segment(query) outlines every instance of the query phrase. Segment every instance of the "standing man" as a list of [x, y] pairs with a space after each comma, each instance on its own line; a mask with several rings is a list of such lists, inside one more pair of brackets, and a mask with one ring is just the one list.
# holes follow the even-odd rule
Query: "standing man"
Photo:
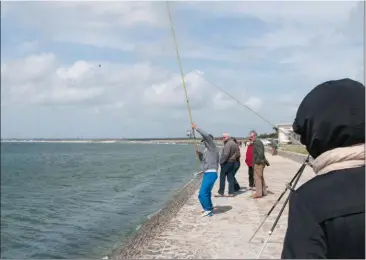
[[246, 153], [246, 157], [245, 161], [248, 167], [249, 183], [249, 190], [253, 190], [254, 186], [254, 178], [253, 161], [253, 144], [251, 143], [249, 143]]
[[225, 179], [229, 180], [228, 181], [228, 197], [233, 197], [235, 189], [234, 188], [234, 171], [235, 161], [236, 161], [235, 157], [237, 146], [237, 145], [233, 140], [228, 133], [224, 133], [222, 139], [224, 143], [224, 148], [223, 148], [220, 160], [221, 171], [220, 174], [220, 187], [218, 193], [215, 197], [222, 197], [224, 196], [225, 184]]
[[213, 208], [211, 196], [211, 192], [215, 182], [218, 177], [217, 171], [218, 173], [219, 156], [213, 136], [207, 133], [198, 127], [193, 122], [192, 128], [196, 130], [203, 138], [201, 142], [205, 145], [205, 149], [203, 153], [198, 149], [196, 151], [201, 162], [201, 169], [203, 172], [203, 177], [200, 189], [198, 198], [200, 202], [203, 209], [202, 217], [207, 216], [213, 216]]
[[234, 191], [236, 192], [240, 191], [241, 188], [235, 176], [236, 176], [237, 173], [239, 169], [241, 164], [240, 163], [240, 159], [241, 155], [240, 150], [240, 142], [237, 141], [236, 138], [233, 138], [234, 141], [237, 145], [235, 156], [235, 161], [236, 159], [234, 166]]
[[266, 186], [266, 185], [263, 174], [265, 165], [269, 166], [269, 164], [265, 156], [265, 151], [263, 143], [258, 139], [257, 138], [257, 134], [254, 130], [250, 132], [250, 139], [253, 143], [253, 159], [254, 177], [255, 181], [256, 193], [250, 197], [254, 198], [252, 199], [260, 198], [266, 195], [267, 195]]

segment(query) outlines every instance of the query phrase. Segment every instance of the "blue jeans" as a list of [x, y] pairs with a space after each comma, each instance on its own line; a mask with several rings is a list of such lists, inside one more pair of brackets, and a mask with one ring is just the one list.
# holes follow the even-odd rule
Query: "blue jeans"
[[221, 165], [220, 180], [219, 191], [217, 192], [221, 195], [224, 195], [225, 185], [225, 179], [227, 179], [228, 183], [228, 194], [232, 194], [233, 195], [235, 191], [234, 178], [235, 162], [228, 162]]
[[240, 186], [235, 176], [238, 171], [240, 167], [240, 163], [238, 160], [236, 163], [235, 161], [234, 172], [234, 189], [235, 191], [239, 191], [241, 187]]
[[198, 197], [203, 209], [206, 211], [212, 211], [213, 209], [212, 201], [211, 196], [211, 192], [215, 182], [218, 177], [217, 172], [207, 172], [203, 174], [203, 177]]

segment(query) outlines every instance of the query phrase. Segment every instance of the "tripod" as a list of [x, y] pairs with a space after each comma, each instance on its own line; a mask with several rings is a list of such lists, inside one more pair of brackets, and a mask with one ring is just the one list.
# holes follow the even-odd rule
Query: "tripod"
[[[262, 226], [270, 215], [279, 202], [287, 191], [287, 190], [294, 191], [297, 184], [306, 166], [309, 162], [309, 156], [310, 158], [309, 154], [308, 156], [295, 175], [290, 182], [290, 183], [287, 184], [285, 189], [271, 208], [259, 226], [250, 239], [249, 242], [252, 240]], [[272, 227], [268, 233], [268, 236], [266, 240], [257, 257], [258, 260], [272, 235], [275, 228], [289, 200], [289, 196], [291, 192], [286, 199]]]

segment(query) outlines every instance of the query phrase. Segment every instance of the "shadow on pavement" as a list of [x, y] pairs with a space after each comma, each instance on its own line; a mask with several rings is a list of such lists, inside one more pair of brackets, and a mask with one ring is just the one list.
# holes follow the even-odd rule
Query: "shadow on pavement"
[[275, 194], [275, 193], [269, 190], [267, 190], [267, 195]]
[[232, 209], [232, 206], [215, 206], [214, 210], [213, 211], [214, 214], [217, 214], [224, 213]]
[[242, 188], [242, 189], [234, 193], [236, 194], [233, 196], [238, 196], [239, 195], [247, 192], [249, 190], [246, 188]]

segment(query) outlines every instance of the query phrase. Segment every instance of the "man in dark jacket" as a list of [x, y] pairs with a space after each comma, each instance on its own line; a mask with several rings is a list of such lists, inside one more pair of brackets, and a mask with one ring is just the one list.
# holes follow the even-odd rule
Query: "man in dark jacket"
[[236, 155], [237, 145], [230, 136], [229, 134], [225, 133], [224, 132], [222, 140], [224, 141], [224, 147], [221, 154], [220, 163], [221, 168], [220, 177], [220, 187], [218, 193], [215, 197], [220, 197], [224, 196], [225, 184], [225, 179], [229, 180], [228, 181], [228, 196], [233, 198], [235, 189], [234, 188], [234, 170], [236, 158]]
[[267, 188], [264, 178], [264, 169], [266, 165], [268, 166], [269, 164], [265, 156], [265, 149], [262, 141], [258, 139], [257, 138], [257, 134], [254, 130], [250, 132], [250, 139], [253, 143], [253, 162], [254, 176], [256, 191], [251, 197], [255, 199], [260, 198], [266, 195], [267, 193], [266, 187]]
[[313, 168], [317, 176], [312, 179], [290, 194], [288, 225], [281, 258], [291, 259], [298, 258], [332, 258], [339, 259], [344, 258], [365, 259], [365, 110], [365, 88], [361, 83], [348, 79], [324, 82], [316, 87], [307, 95], [299, 106], [293, 126], [294, 132], [301, 136], [301, 143], [305, 145], [309, 153], [314, 159]]

